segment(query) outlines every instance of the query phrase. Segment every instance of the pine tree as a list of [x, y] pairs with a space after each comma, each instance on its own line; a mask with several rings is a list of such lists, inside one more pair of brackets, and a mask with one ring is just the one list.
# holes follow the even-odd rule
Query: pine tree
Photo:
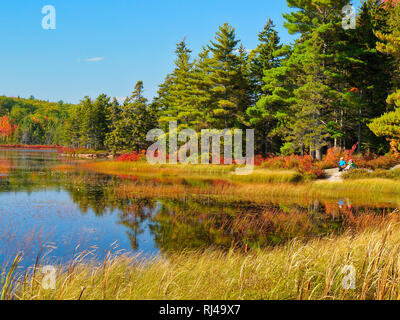
[[[340, 109], [344, 99], [343, 93], [347, 91], [340, 80], [342, 71], [338, 62], [338, 57], [343, 53], [338, 46], [338, 42], [343, 39], [342, 16], [342, 8], [347, 4], [347, 0], [288, 0], [289, 7], [299, 9], [288, 14], [284, 14], [285, 26], [291, 34], [300, 33], [300, 39], [296, 41], [294, 49], [286, 64], [287, 70], [291, 75], [295, 91], [293, 91], [295, 100], [291, 100], [289, 126], [293, 133], [299, 124], [298, 115], [303, 115], [305, 106], [304, 93], [308, 92], [309, 98], [313, 105], [305, 109], [314, 110], [308, 117], [316, 127], [309, 130], [316, 130], [313, 138], [306, 141], [310, 146], [311, 154], [320, 160], [322, 156], [321, 148], [333, 138], [330, 130], [330, 124], [335, 120], [335, 112]], [[295, 151], [302, 151], [306, 146], [293, 135], [288, 135], [287, 140], [296, 142], [295, 145], [290, 145]], [[314, 88], [310, 88], [310, 81], [314, 84]]]
[[207, 75], [207, 81], [210, 87], [211, 97], [210, 106], [213, 117], [211, 120], [213, 128], [220, 129], [238, 127], [243, 127], [246, 123], [246, 109], [250, 106], [251, 102], [248, 93], [249, 82], [244, 69], [247, 58], [243, 49], [238, 48], [239, 41], [236, 37], [234, 28], [227, 23], [225, 23], [216, 34], [215, 39], [208, 47], [211, 56], [204, 61], [204, 68], [203, 73]]
[[385, 5], [385, 9], [389, 10], [390, 16], [389, 22], [390, 28], [390, 33], [376, 32], [377, 37], [383, 42], [377, 43], [377, 48], [380, 52], [391, 55], [395, 58], [393, 78], [395, 81], [393, 84], [395, 91], [390, 94], [387, 99], [388, 106], [397, 107], [394, 111], [385, 114], [379, 118], [375, 119], [369, 126], [372, 131], [378, 136], [387, 138], [392, 140], [392, 146], [396, 146], [396, 152], [399, 153], [400, 139], [400, 84], [396, 80], [398, 81], [398, 76], [400, 72], [400, 26], [398, 22], [400, 21], [400, 5], [393, 3], [387, 3]]
[[[303, 67], [304, 73], [303, 84], [293, 91], [296, 101], [292, 106], [292, 113], [295, 115], [285, 128], [287, 140], [290, 144], [286, 145], [286, 148], [291, 147], [294, 149], [285, 151], [297, 152], [300, 147], [300, 152], [304, 153], [305, 149], [309, 149], [311, 155], [315, 150], [315, 157], [320, 160], [323, 156], [319, 153], [322, 147], [326, 146], [330, 135], [329, 128], [326, 122], [327, 114], [330, 110], [326, 107], [337, 98], [337, 93], [326, 84], [321, 67], [322, 62], [318, 58], [318, 53], [316, 53], [303, 60]], [[318, 52], [317, 48], [314, 52]]]
[[389, 10], [390, 14], [390, 18], [389, 22], [390, 26], [390, 33], [376, 32], [377, 37], [383, 42], [377, 43], [377, 48], [380, 52], [391, 55], [396, 59], [395, 72], [392, 77], [398, 81], [394, 83], [394, 87], [398, 89], [398, 90], [389, 95], [387, 100], [388, 104], [400, 107], [400, 88], [399, 90], [400, 84], [398, 78], [400, 71], [400, 23], [399, 25], [400, 17], [400, 5], [395, 2], [386, 2], [386, 10]]
[[81, 145], [87, 148], [92, 148], [97, 150], [104, 147], [104, 141], [108, 128], [107, 117], [107, 113], [109, 109], [109, 100], [111, 99], [104, 94], [100, 94], [94, 102], [88, 97], [85, 97], [81, 102], [81, 108], [79, 108], [80, 114], [80, 141]]
[[187, 128], [198, 129], [203, 122], [201, 108], [195, 106], [193, 99], [195, 95], [193, 77], [194, 62], [192, 62], [190, 57], [191, 51], [187, 46], [185, 40], [183, 40], [177, 44], [176, 52], [177, 57], [175, 61], [175, 68], [172, 74], [167, 75], [165, 82], [160, 87], [158, 94], [157, 103], [161, 109], [161, 116], [159, 120], [161, 126], [167, 131], [169, 121], [178, 121], [178, 129]]
[[199, 116], [200, 122], [197, 131], [199, 131], [202, 129], [210, 129], [214, 121], [214, 114], [212, 113], [213, 103], [213, 95], [211, 89], [213, 84], [211, 80], [208, 65], [209, 57], [210, 53], [209, 48], [203, 47], [197, 58], [194, 63], [192, 78], [193, 87], [192, 88], [192, 94], [190, 97], [192, 107], [199, 111]]
[[151, 130], [157, 128], [157, 117], [156, 110], [154, 109], [152, 104], [148, 104], [148, 100], [143, 96], [144, 87], [142, 81], [138, 81], [133, 92], [131, 98], [130, 96], [129, 102], [132, 106], [130, 110], [133, 111], [133, 117], [134, 127], [132, 132], [133, 136], [133, 142], [131, 146], [133, 148], [138, 152], [145, 149], [150, 144], [146, 140], [147, 133]]
[[113, 120], [110, 126], [110, 132], [106, 136], [106, 146], [115, 153], [122, 150], [133, 150], [138, 152], [148, 146], [148, 142], [146, 140], [146, 136], [149, 131], [157, 126], [155, 110], [154, 111], [150, 105], [149, 107], [147, 100], [143, 95], [143, 91], [144, 89], [142, 81], [138, 81], [136, 84], [131, 96], [127, 98], [122, 106], [115, 106], [115, 111], [111, 116]]
[[387, 30], [388, 26], [388, 12], [384, 8], [380, 0], [366, 0], [362, 5], [361, 9], [357, 17], [357, 29], [344, 32], [340, 48], [342, 53], [339, 61], [340, 65], [340, 69], [344, 70], [341, 82], [349, 85], [343, 86], [344, 90], [350, 88], [351, 92], [345, 94], [347, 106], [341, 110], [343, 113], [341, 122], [342, 126], [341, 130], [343, 134], [340, 140], [346, 144], [354, 144], [354, 137], [357, 137], [359, 152], [362, 148], [377, 151], [381, 149], [384, 144], [383, 139], [376, 139], [375, 135], [371, 132], [367, 125], [371, 118], [377, 117], [383, 114], [386, 110], [385, 101], [391, 86], [391, 68], [392, 58], [376, 50], [376, 44], [378, 39], [374, 33]]
[[[249, 62], [249, 75], [252, 93], [252, 97], [254, 105], [247, 109], [247, 113], [250, 117], [250, 124], [256, 129], [256, 152], [261, 152], [265, 154], [269, 152], [273, 152], [272, 141], [274, 135], [273, 131], [277, 127], [279, 122], [277, 113], [282, 112], [284, 103], [280, 95], [282, 86], [278, 74], [283, 69], [280, 69], [282, 61], [286, 58], [289, 52], [289, 47], [281, 45], [278, 34], [274, 29], [273, 22], [269, 19], [263, 31], [259, 33], [259, 39], [260, 43], [257, 48], [250, 53]], [[273, 97], [271, 100], [266, 97]], [[280, 103], [276, 103], [279, 99]]]
[[77, 148], [80, 146], [81, 122], [81, 106], [77, 106], [73, 108], [69, 111], [69, 116], [65, 124], [63, 134], [63, 140], [64, 144], [73, 148]]
[[259, 44], [256, 49], [251, 51], [249, 57], [249, 74], [252, 92], [253, 92], [255, 101], [257, 101], [263, 92], [262, 87], [266, 84], [263, 80], [265, 71], [280, 66], [281, 57], [275, 54], [284, 46], [280, 43], [280, 39], [274, 25], [273, 21], [269, 18], [264, 28], [258, 35]]

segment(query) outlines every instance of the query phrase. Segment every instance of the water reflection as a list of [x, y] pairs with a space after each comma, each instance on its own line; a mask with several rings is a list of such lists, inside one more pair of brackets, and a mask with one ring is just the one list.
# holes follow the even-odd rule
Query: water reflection
[[[335, 202], [317, 201], [310, 203], [281, 204], [227, 203], [202, 199], [164, 199], [147, 197], [127, 198], [119, 193], [120, 188], [130, 184], [151, 183], [178, 183], [174, 181], [151, 179], [144, 180], [103, 175], [82, 170], [75, 162], [59, 159], [57, 152], [0, 150], [0, 263], [11, 260], [20, 249], [25, 253], [24, 265], [32, 265], [40, 251], [51, 262], [65, 262], [71, 260], [74, 254], [81, 251], [96, 248], [96, 258], [103, 259], [107, 251], [118, 246], [118, 250], [139, 251], [149, 255], [188, 248], [206, 248], [211, 246], [226, 249], [250, 250], [254, 248], [281, 244], [296, 237], [304, 239], [342, 232], [348, 228], [361, 228], [362, 218], [367, 215], [378, 220], [392, 212], [395, 206], [390, 203], [376, 204], [369, 206], [353, 206], [350, 199], [341, 199]], [[191, 185], [200, 184], [211, 187], [216, 181], [179, 179], [179, 183]], [[229, 182], [221, 180], [219, 184]]]

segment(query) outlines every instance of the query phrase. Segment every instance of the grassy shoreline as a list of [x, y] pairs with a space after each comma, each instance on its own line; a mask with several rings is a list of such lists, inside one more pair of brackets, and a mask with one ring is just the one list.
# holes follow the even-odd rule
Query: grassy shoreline
[[[265, 299], [301, 300], [316, 299], [334, 300], [339, 299], [400, 299], [400, 225], [384, 223], [379, 229], [367, 230], [356, 235], [346, 234], [336, 238], [326, 238], [313, 240], [307, 243], [295, 240], [281, 247], [251, 251], [247, 254], [234, 252], [224, 253], [218, 250], [194, 251], [186, 251], [146, 261], [139, 257], [125, 256], [108, 257], [103, 263], [95, 265], [76, 260], [67, 267], [57, 269], [56, 290], [44, 290], [41, 285], [44, 275], [40, 272], [30, 272], [19, 277], [11, 274], [10, 283], [15, 285], [15, 290], [6, 294], [2, 299], [64, 300], [121, 299], [125, 300], [146, 299]], [[345, 265], [354, 266], [356, 273], [356, 289], [346, 291], [341, 284], [345, 275], [342, 271]]]
[[[146, 163], [138, 163], [107, 161], [98, 162], [88, 162], [80, 164], [82, 168], [100, 173], [119, 176], [127, 179], [140, 180], [141, 183], [121, 187], [118, 191], [122, 196], [135, 198], [144, 196], [148, 196], [173, 199], [190, 198], [199, 198], [212, 199], [220, 201], [251, 201], [258, 204], [269, 202], [277, 203], [308, 202], [316, 199], [333, 200], [344, 198], [351, 198], [353, 202], [361, 204], [375, 202], [385, 202], [400, 199], [400, 181], [382, 178], [349, 179], [342, 182], [332, 182], [325, 180], [303, 180], [295, 170], [276, 170], [255, 168], [253, 175], [241, 176], [233, 174], [234, 166], [204, 166], [160, 165], [152, 166]], [[191, 179], [215, 181], [215, 183], [209, 186], [190, 184]]]
[[[42, 285], [44, 277], [39, 266], [21, 274], [15, 265], [0, 276], [3, 287], [1, 298], [20, 300], [103, 300], [170, 299], [175, 300], [244, 299], [283, 300], [400, 299], [400, 225], [396, 217], [365, 221], [360, 219], [360, 229], [346, 232], [341, 235], [314, 238], [307, 240], [298, 238], [274, 247], [234, 250], [225, 251], [211, 248], [204, 250], [188, 250], [164, 253], [149, 260], [140, 256], [124, 255], [108, 256], [101, 264], [78, 258], [69, 264], [56, 267], [56, 290], [45, 290]], [[156, 197], [172, 199], [183, 198], [211, 198], [221, 202], [240, 201], [250, 201], [254, 203], [308, 201], [315, 198], [326, 199], [351, 198], [353, 203], [374, 202], [400, 199], [400, 181], [379, 178], [352, 180], [334, 183], [326, 181], [294, 181], [286, 178], [298, 172], [258, 169], [250, 176], [231, 176], [232, 166], [186, 167], [165, 165], [153, 167], [146, 164], [103, 161], [78, 163], [79, 168], [134, 180], [132, 184], [122, 185], [116, 189], [120, 196], [128, 198], [143, 197]], [[354, 290], [345, 290], [341, 284], [344, 278], [343, 267], [353, 265], [356, 272], [356, 286]], [[211, 180], [210, 184], [197, 184], [196, 179]], [[74, 169], [66, 165], [65, 170]]]

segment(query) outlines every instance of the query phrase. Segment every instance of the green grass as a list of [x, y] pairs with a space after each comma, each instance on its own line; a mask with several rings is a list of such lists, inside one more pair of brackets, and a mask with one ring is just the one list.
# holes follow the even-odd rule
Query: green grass
[[376, 178], [365, 178], [367, 179], [350, 180], [342, 182], [332, 183], [319, 181], [312, 184], [312, 190], [317, 192], [320, 195], [325, 195], [329, 194], [333, 197], [338, 197], [343, 196], [355, 198], [364, 198], [377, 199], [380, 197], [384, 198], [385, 197], [398, 198], [400, 195], [400, 181], [393, 181], [388, 179]]
[[174, 165], [166, 164], [153, 166], [144, 161], [134, 162], [100, 161], [102, 162], [89, 162], [82, 164], [82, 167], [102, 173], [118, 175], [127, 175], [147, 177], [153, 176], [154, 177], [178, 177], [182, 178], [189, 177], [195, 177], [199, 179], [224, 179], [235, 182], [254, 183], [297, 183], [303, 180], [303, 175], [294, 170], [264, 169], [258, 168], [254, 169], [252, 173], [248, 175], [239, 175], [235, 174], [235, 169], [239, 167], [235, 165], [184, 165], [178, 164]]
[[356, 169], [347, 172], [343, 174], [342, 178], [346, 180], [363, 179], [371, 179], [376, 178], [387, 179], [400, 180], [400, 169], [392, 170], [377, 169], [377, 170], [371, 172], [363, 169]]
[[[102, 264], [89, 264], [77, 261], [64, 268], [58, 268], [56, 290], [44, 290], [41, 285], [44, 275], [40, 273], [22, 275], [17, 279], [15, 273], [13, 281], [18, 284], [11, 295], [6, 296], [10, 299], [49, 299], [53, 300], [104, 299], [121, 299], [125, 300], [144, 299], [318, 299], [400, 299], [400, 225], [385, 225], [378, 229], [366, 231], [356, 235], [348, 234], [335, 238], [318, 239], [305, 243], [295, 240], [281, 247], [251, 251], [247, 254], [232, 251], [227, 253], [215, 250], [181, 252], [147, 261], [137, 257], [120, 256], [107, 258]], [[345, 265], [353, 265], [356, 271], [356, 290], [345, 290], [342, 286], [343, 277], [342, 270]]]
[[259, 169], [255, 169], [252, 174], [246, 175], [241, 175], [231, 174], [229, 178], [233, 181], [239, 182], [254, 183], [297, 183], [303, 180], [303, 175], [294, 170], [281, 170]]
[[149, 173], [162, 175], [169, 174], [173, 175], [174, 174], [226, 174], [234, 171], [237, 166], [233, 165], [199, 165], [165, 164], [149, 165], [146, 161], [130, 162], [108, 161], [99, 161], [95, 162], [89, 162], [82, 164], [83, 167], [106, 174], [134, 175], [142, 173]]
[[[246, 182], [222, 183], [218, 183], [204, 186], [198, 185], [167, 184], [159, 183], [155, 184], [143, 182], [122, 186], [115, 191], [123, 198], [129, 198], [152, 197], [164, 199], [200, 199], [211, 200], [223, 203], [244, 202], [252, 202], [256, 204], [266, 204], [270, 203], [285, 204], [310, 204], [313, 200], [326, 201], [337, 201], [341, 199], [347, 198], [351, 199], [353, 204], [363, 205], [380, 203], [381, 202], [395, 202], [400, 200], [400, 181], [396, 181], [387, 179], [362, 179], [358, 180], [347, 180], [343, 182], [336, 182], [322, 181], [298, 183], [250, 183]], [[216, 180], [216, 182], [223, 182], [223, 180]]]

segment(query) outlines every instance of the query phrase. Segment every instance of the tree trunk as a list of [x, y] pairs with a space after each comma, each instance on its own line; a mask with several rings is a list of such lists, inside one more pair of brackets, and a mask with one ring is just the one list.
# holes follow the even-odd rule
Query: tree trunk
[[269, 143], [267, 134], [265, 134], [264, 139], [264, 154], [267, 155], [269, 151]]
[[315, 154], [315, 158], [320, 161], [321, 159], [322, 161], [322, 149], [318, 146], [317, 148], [316, 146]]
[[[361, 123], [362, 109], [361, 102], [359, 105], [359, 111], [358, 128], [358, 139], [357, 152], [360, 153], [361, 153]], [[360, 92], [360, 102], [362, 101], [362, 89]]]

